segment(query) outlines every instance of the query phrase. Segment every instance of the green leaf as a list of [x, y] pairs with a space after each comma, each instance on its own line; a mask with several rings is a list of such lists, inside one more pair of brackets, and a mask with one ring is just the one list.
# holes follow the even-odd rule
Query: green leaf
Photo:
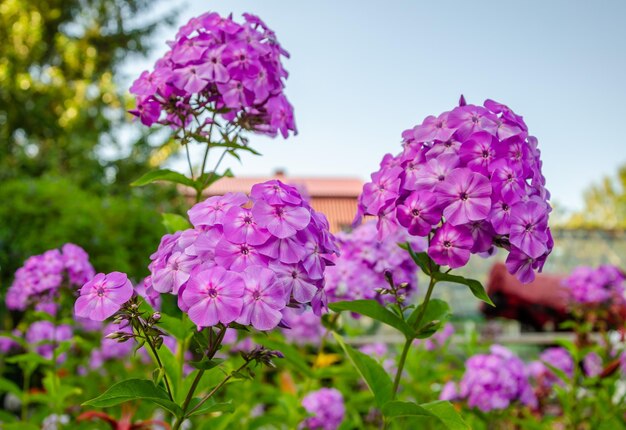
[[496, 306], [494, 304], [488, 296], [483, 286], [479, 281], [472, 279], [465, 278], [461, 276], [448, 274], [448, 273], [436, 272], [432, 274], [433, 278], [439, 281], [444, 281], [468, 286], [473, 295], [480, 300], [492, 306]]
[[162, 213], [162, 223], [165, 227], [168, 233], [173, 233], [178, 231], [185, 230], [191, 228], [190, 222], [184, 217], [180, 215], [171, 213]]
[[[189, 417], [198, 415], [209, 414], [218, 412], [225, 413], [231, 413], [235, 410], [234, 406], [232, 402], [212, 403], [210, 399], [198, 409], [192, 413], [187, 416]], [[202, 399], [198, 398], [194, 398], [190, 403], [189, 409], [191, 410]]]
[[205, 358], [205, 359], [198, 361], [192, 361], [188, 363], [191, 366], [197, 369], [204, 370], [209, 370], [221, 364], [224, 360], [222, 359], [211, 359]]
[[404, 243], [397, 244], [403, 249], [407, 250], [413, 260], [420, 268], [426, 275], [430, 275], [432, 271], [435, 272], [439, 271], [439, 267], [430, 257], [426, 252], [416, 253], [412, 248], [409, 242], [404, 242]]
[[193, 180], [178, 172], [173, 171], [168, 169], [161, 169], [148, 172], [135, 181], [130, 184], [132, 187], [143, 186], [152, 183], [156, 181], [164, 181], [182, 184], [187, 186], [194, 187], [195, 185]]
[[388, 374], [378, 362], [367, 355], [353, 348], [345, 343], [341, 336], [333, 332], [335, 338], [345, 352], [351, 362], [366, 383], [370, 390], [374, 395], [375, 401], [378, 407], [381, 407], [391, 400], [393, 393], [393, 384]]
[[159, 327], [180, 341], [184, 341], [193, 333], [194, 325], [188, 318], [179, 318], [171, 316], [162, 312], [161, 317], [158, 324]]
[[392, 420], [399, 419], [404, 419], [406, 424], [417, 425], [421, 428], [427, 426], [434, 429], [461, 430], [471, 429], [450, 403], [446, 401], [438, 401], [419, 405], [414, 403], [398, 401], [392, 401], [385, 404], [382, 408], [382, 412], [385, 417]]
[[166, 391], [156, 386], [151, 380], [135, 379], [130, 379], [118, 383], [110, 387], [106, 392], [95, 398], [83, 403], [83, 405], [101, 408], [113, 406], [126, 402], [134, 400], [145, 400], [157, 404], [178, 416], [182, 413], [180, 407], [171, 401], [170, 401]]
[[414, 334], [412, 329], [405, 321], [383, 306], [375, 300], [356, 300], [354, 301], [342, 301], [329, 304], [329, 308], [335, 312], [348, 311], [357, 313], [371, 318], [397, 329], [401, 332], [408, 338], [413, 338]]
[[[416, 328], [416, 333], [415, 337], [422, 339], [432, 336], [442, 325], [449, 317], [451, 313], [449, 305], [445, 301], [438, 299], [431, 299], [429, 302], [421, 322], [419, 328]], [[423, 304], [420, 304], [412, 313], [406, 322], [412, 327], [416, 325], [417, 319], [423, 308]]]
[[21, 389], [13, 382], [7, 379], [0, 377], [0, 394], [5, 393], [10, 393], [16, 395], [17, 397], [21, 397], [22, 393]]

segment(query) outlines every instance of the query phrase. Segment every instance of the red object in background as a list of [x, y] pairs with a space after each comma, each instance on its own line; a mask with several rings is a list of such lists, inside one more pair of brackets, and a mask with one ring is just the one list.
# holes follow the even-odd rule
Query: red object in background
[[495, 263], [491, 270], [487, 284], [487, 293], [494, 303], [495, 307], [483, 304], [482, 313], [488, 318], [494, 318], [498, 317], [518, 320], [524, 328], [539, 331], [556, 330], [560, 323], [568, 319], [566, 290], [562, 283], [564, 276], [548, 274], [538, 274], [533, 282], [528, 284], [523, 284], [514, 276], [508, 273], [504, 263]]

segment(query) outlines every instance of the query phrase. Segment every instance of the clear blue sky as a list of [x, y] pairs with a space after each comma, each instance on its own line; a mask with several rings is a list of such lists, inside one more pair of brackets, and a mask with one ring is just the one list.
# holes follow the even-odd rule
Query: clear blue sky
[[[289, 175], [356, 176], [366, 180], [386, 152], [399, 152], [400, 132], [421, 122], [425, 116], [453, 108], [462, 92], [470, 103], [482, 103], [487, 97], [505, 103], [524, 116], [532, 134], [538, 137], [543, 155], [545, 176], [554, 201], [571, 209], [581, 208], [583, 190], [626, 162], [626, 139], [623, 132], [626, 124], [626, 1], [446, 1], [273, 1], [187, 1], [179, 17], [179, 24], [207, 10], [235, 14], [238, 20], [245, 10], [259, 15], [276, 33], [281, 43], [293, 55], [285, 64], [290, 73], [286, 93], [294, 106], [299, 134], [287, 140], [253, 137], [251, 142], [264, 157], [245, 156], [242, 164], [231, 164], [237, 175], [269, 174], [277, 167], [285, 167]], [[162, 30], [155, 38], [155, 54], [146, 62], [134, 62], [128, 73], [137, 74], [165, 51], [165, 41], [173, 37], [175, 28]]]

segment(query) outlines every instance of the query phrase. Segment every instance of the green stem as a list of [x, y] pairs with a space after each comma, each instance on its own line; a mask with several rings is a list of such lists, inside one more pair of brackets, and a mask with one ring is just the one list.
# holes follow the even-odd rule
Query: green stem
[[[233, 374], [239, 373], [249, 365], [250, 361], [247, 360], [234, 372], [231, 373], [227, 376], [216, 386], [201, 400], [185, 415], [189, 415], [197, 410], [207, 401], [222, 387], [232, 378]], [[174, 427], [173, 430], [177, 430], [177, 427]]]
[[32, 372], [28, 371], [24, 372], [23, 391], [21, 410], [21, 420], [26, 422], [28, 409], [29, 399], [29, 394], [31, 373]]
[[161, 361], [157, 351], [153, 344], [152, 339], [148, 334], [142, 322], [138, 320], [138, 323], [142, 330], [147, 343], [151, 350], [160, 371], [163, 375], [164, 382], [168, 393], [168, 395], [171, 401], [174, 401], [174, 398], [168, 378], [163, 365]]
[[[408, 353], [414, 339], [410, 338], [407, 338], [402, 352], [400, 358], [397, 371], [394, 379], [393, 390], [393, 399], [395, 399], [398, 391], [403, 369], [405, 364]], [[419, 328], [427, 309], [436, 281], [431, 275], [428, 289], [421, 308], [414, 325], [415, 330]]]
[[[179, 429], [187, 415], [187, 410], [192, 399], [193, 399], [193, 395], [205, 371], [204, 369], [200, 369], [194, 379], [181, 408], [182, 409], [182, 413], [176, 420], [171, 430], [179, 430]], [[210, 341], [209, 350], [207, 354], [208, 359], [212, 359], [217, 352], [226, 332], [227, 327], [224, 327], [219, 333], [214, 343], [212, 340], [212, 328], [210, 334]], [[196, 406], [192, 411], [196, 409]]]

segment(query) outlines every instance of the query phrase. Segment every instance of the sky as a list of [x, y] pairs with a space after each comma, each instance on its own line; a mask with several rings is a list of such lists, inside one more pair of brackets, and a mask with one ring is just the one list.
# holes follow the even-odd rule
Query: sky
[[[289, 176], [331, 176], [369, 178], [385, 153], [399, 153], [401, 132], [420, 123], [426, 116], [453, 109], [462, 93], [469, 103], [480, 104], [488, 98], [507, 104], [525, 119], [531, 133], [539, 139], [546, 179], [553, 201], [567, 210], [583, 208], [583, 192], [589, 185], [615, 173], [620, 164], [626, 163], [626, 139], [620, 131], [626, 124], [626, 1], [527, 0], [523, 2], [501, 1], [307, 1], [247, 0], [213, 1], [187, 0], [179, 11], [177, 28], [190, 18], [210, 10], [225, 14], [232, 12], [238, 21], [244, 11], [259, 15], [276, 33], [278, 40], [292, 55], [284, 64], [290, 73], [285, 91], [294, 108], [299, 135], [288, 139], [251, 136], [251, 145], [263, 154], [262, 158], [244, 154], [242, 163], [228, 163], [236, 175], [269, 175], [277, 168], [284, 168]], [[144, 61], [133, 61], [126, 72], [133, 77], [149, 67], [167, 48], [165, 41], [173, 38], [175, 28], [162, 28], [155, 36], [153, 54]], [[173, 166], [183, 172], [186, 166], [181, 162]], [[167, 1], [160, 11], [172, 6]]]

